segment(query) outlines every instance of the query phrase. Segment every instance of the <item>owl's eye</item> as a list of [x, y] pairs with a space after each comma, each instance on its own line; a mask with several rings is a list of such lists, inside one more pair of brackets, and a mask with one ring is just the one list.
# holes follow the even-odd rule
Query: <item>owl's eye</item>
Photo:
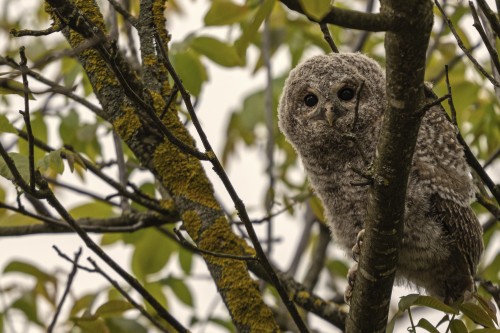
[[308, 93], [304, 98], [304, 104], [305, 102], [306, 106], [311, 107], [315, 106], [318, 102], [318, 97], [315, 95], [311, 93]]
[[344, 101], [348, 101], [354, 98], [355, 96], [355, 91], [351, 88], [345, 87], [338, 91], [338, 95], [337, 93], [338, 98], [339, 98]]

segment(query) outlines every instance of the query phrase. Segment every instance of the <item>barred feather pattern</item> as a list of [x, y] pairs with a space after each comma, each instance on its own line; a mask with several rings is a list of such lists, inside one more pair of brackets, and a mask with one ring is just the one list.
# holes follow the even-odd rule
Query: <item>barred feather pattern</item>
[[[367, 213], [368, 187], [351, 185], [364, 180], [355, 169], [366, 170], [374, 158], [384, 112], [386, 105], [384, 72], [375, 61], [359, 53], [343, 53], [318, 56], [311, 58], [292, 70], [286, 82], [278, 108], [280, 129], [298, 153], [313, 189], [322, 201], [333, 234], [338, 243], [348, 251], [354, 246], [358, 232], [363, 229]], [[474, 291], [473, 277], [483, 250], [482, 229], [470, 206], [474, 190], [470, 170], [466, 162], [463, 149], [457, 140], [457, 128], [447, 119], [444, 109], [439, 105], [428, 110], [421, 123], [409, 178], [405, 211], [405, 228], [396, 277], [399, 284], [409, 283], [448, 302], [460, 300], [466, 291]]]

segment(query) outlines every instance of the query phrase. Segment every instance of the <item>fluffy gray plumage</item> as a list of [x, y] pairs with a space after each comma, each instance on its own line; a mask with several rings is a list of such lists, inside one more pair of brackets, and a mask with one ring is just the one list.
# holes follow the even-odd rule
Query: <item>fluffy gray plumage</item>
[[[279, 106], [279, 126], [300, 157], [312, 186], [322, 201], [333, 233], [338, 242], [349, 251], [353, 247], [358, 233], [363, 227], [367, 212], [368, 186], [352, 186], [353, 182], [364, 181], [352, 167], [365, 171], [374, 157], [383, 115], [386, 106], [384, 73], [376, 62], [361, 54], [341, 53], [313, 57], [292, 70], [286, 82]], [[404, 235], [396, 279], [399, 283], [407, 281], [448, 302], [461, 299], [466, 291], [474, 291], [473, 278], [483, 249], [481, 227], [469, 204], [474, 191], [469, 168], [465, 160], [463, 149], [456, 139], [457, 129], [447, 119], [441, 106], [434, 106], [427, 112], [422, 122], [413, 159], [407, 194]], [[349, 135], [355, 135], [358, 146], [350, 139]]]

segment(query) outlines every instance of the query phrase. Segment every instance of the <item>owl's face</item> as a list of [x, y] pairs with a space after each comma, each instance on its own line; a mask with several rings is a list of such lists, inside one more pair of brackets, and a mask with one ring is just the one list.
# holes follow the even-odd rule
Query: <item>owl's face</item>
[[301, 64], [292, 71], [286, 82], [279, 106], [279, 124], [281, 129], [292, 144], [296, 147], [306, 139], [312, 145], [324, 145], [326, 141], [332, 143], [345, 142], [345, 134], [356, 132], [361, 132], [381, 116], [384, 109], [385, 79], [382, 71], [376, 62], [360, 54], [345, 53], [317, 56], [312, 58]]

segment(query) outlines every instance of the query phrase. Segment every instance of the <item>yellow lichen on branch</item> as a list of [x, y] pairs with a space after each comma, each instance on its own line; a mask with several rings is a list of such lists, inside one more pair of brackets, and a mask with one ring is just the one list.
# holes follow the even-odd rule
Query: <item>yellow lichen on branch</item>
[[[219, 291], [225, 295], [225, 301], [229, 311], [238, 327], [244, 327], [247, 332], [276, 332], [280, 330], [274, 323], [273, 315], [268, 307], [262, 306], [261, 295], [256, 282], [249, 283], [247, 270], [244, 260], [230, 259], [214, 255], [203, 255], [203, 256], [212, 273], [218, 282], [217, 287]], [[198, 246], [215, 254], [223, 254], [242, 255], [248, 247], [243, 240], [234, 236], [225, 218], [221, 217], [208, 226], [203, 224], [197, 212], [193, 211], [188, 211], [181, 215], [189, 235], [196, 235], [194, 240], [198, 242]]]

